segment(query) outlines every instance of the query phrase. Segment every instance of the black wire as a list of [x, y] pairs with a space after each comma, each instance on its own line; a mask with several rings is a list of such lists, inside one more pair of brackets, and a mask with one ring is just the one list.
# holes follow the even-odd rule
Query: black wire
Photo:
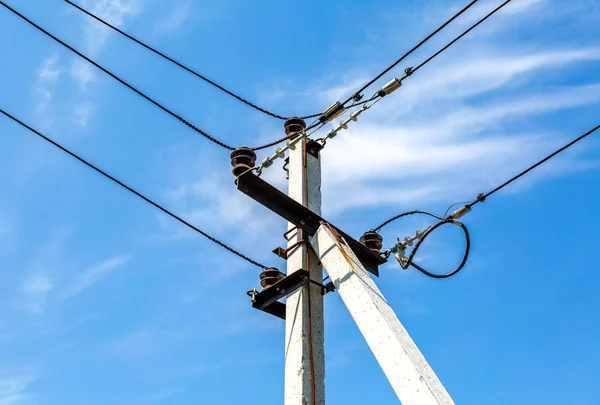
[[[7, 5], [4, 1], [0, 0], [0, 4], [19, 17], [49, 37], [96, 67], [146, 100], [178, 120], [185, 125], [212, 142], [228, 150], [235, 150], [236, 148], [221, 141], [215, 138], [163, 105], [149, 96], [139, 90], [107, 69], [55, 36], [19, 12]], [[267, 145], [270, 146], [275, 145], [289, 138], [285, 137]], [[257, 148], [259, 149], [268, 147], [264, 145]]]
[[358, 96], [367, 88], [396, 66], [415, 51], [423, 45], [430, 39], [442, 30], [453, 21], [475, 4], [479, 0], [473, 0], [456, 14], [442, 25], [439, 27], [425, 38], [384, 70], [374, 78], [367, 83], [341, 104], [345, 106], [350, 100], [351, 100]]
[[[466, 265], [470, 251], [470, 236], [467, 227], [462, 223], [449, 219], [445, 219], [440, 221], [428, 229], [421, 237], [415, 246], [405, 264], [400, 263], [402, 268], [407, 269], [409, 265], [415, 267], [417, 270], [430, 277], [440, 279], [451, 277], [460, 271]], [[465, 253], [459, 266], [450, 272], [442, 275], [429, 272], [427, 270], [413, 262], [414, 257], [424, 241], [431, 233], [444, 224], [452, 224], [460, 227], [464, 231], [466, 243]]]
[[76, 154], [53, 140], [49, 138], [0, 108], [1, 113], [12, 120], [61, 150], [93, 170], [135, 195], [164, 213], [190, 228], [216, 244], [246, 261], [262, 269], [266, 269], [267, 267], [253, 260], [222, 242], [206, 233], [190, 223], [150, 199], [119, 180]]
[[511, 2], [513, 0], [506, 0], [506, 1], [493, 10], [484, 17], [461, 34], [437, 52], [428, 58], [419, 65], [416, 68], [412, 69], [412, 73], [417, 71], [447, 49], [474, 29], [494, 14]]
[[229, 150], [234, 150], [235, 148], [222, 142], [206, 133], [206, 132], [198, 128], [180, 116], [134, 87], [130, 84], [117, 76], [102, 66], [52, 34], [25, 16], [9, 6], [7, 4], [0, 0], [0, 4], [19, 17], [49, 37], [60, 44], [87, 61], [125, 86], [154, 105], [175, 118], [201, 135], [218, 145]]
[[[115, 31], [155, 54], [183, 69], [189, 73], [199, 78], [209, 84], [224, 92], [258, 111], [278, 119], [285, 120], [289, 118], [274, 113], [262, 108], [227, 89], [203, 75], [152, 47], [134, 37], [77, 4], [76, 4], [69, 0], [63, 0], [67, 3], [82, 12]], [[300, 118], [309, 118], [312, 116], [306, 116]], [[321, 115], [320, 113], [315, 116]]]
[[500, 185], [487, 193], [479, 195], [475, 201], [467, 205], [468, 209], [479, 203], [484, 201], [493, 194], [507, 186], [513, 182], [531, 171], [549, 160], [578, 142], [582, 140], [596, 131], [600, 128], [600, 124], [582, 135], [576, 138], [572, 141], [562, 147], [544, 158], [528, 168]]
[[410, 211], [399, 214], [387, 220], [381, 224], [377, 227], [372, 230], [377, 231], [379, 231], [384, 227], [390, 223], [398, 219], [403, 217], [417, 214], [421, 214], [430, 216], [439, 220], [443, 220], [443, 218], [435, 214], [429, 212], [418, 210], [412, 210], [414, 211]]

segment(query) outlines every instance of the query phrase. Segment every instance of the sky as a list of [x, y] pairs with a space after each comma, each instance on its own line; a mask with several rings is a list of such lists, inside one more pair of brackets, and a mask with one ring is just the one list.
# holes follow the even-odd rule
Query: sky
[[[282, 404], [283, 392], [284, 321], [252, 309], [245, 291], [258, 285], [258, 270], [172, 220], [5, 118], [0, 121], [0, 405]], [[323, 216], [355, 237], [401, 211], [421, 209], [442, 214], [451, 203], [473, 199], [600, 122], [600, 2], [596, 0], [514, 0], [509, 6], [410, 78], [402, 88], [365, 113], [323, 149]], [[596, 405], [600, 403], [600, 276], [595, 258], [600, 222], [600, 142], [596, 134], [487, 200], [462, 219], [472, 234], [472, 252], [466, 268], [452, 279], [433, 280], [414, 270], [403, 270], [392, 260], [382, 266], [378, 286], [457, 404], [553, 404]], [[223, 0], [218, 2], [138, 0], [78, 0], [84, 6], [263, 107], [285, 116], [316, 113], [350, 94], [456, 12], [466, 2], [433, 0], [296, 2]], [[268, 265], [284, 270], [286, 263], [269, 252], [283, 243], [284, 221], [234, 189], [228, 152], [215, 146], [2, 8], [0, 12], [0, 106], [230, 245]], [[257, 145], [283, 136], [282, 122], [255, 111], [104, 28], [62, 1], [6, 0], [12, 6], [215, 137], [235, 145]], [[330, 405], [398, 403], [395, 395], [340, 298], [336, 293], [325, 296], [326, 396]], [[459, 230], [441, 228], [423, 246], [418, 263], [436, 272], [448, 271], [459, 261], [464, 244]], [[499, 0], [482, 1], [376, 84], [372, 91], [430, 55], [498, 4]], [[416, 217], [396, 222], [383, 230], [385, 246], [432, 224], [427, 218]], [[284, 190], [286, 183], [280, 160], [262, 176]], [[259, 161], [273, 151], [260, 152]]]

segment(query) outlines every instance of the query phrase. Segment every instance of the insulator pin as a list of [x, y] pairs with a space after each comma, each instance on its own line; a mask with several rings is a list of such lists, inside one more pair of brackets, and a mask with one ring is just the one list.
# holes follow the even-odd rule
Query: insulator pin
[[268, 268], [260, 273], [260, 283], [263, 289], [267, 289], [277, 282], [285, 278], [285, 275], [276, 268]]
[[303, 130], [306, 129], [306, 123], [303, 119], [296, 117], [291, 117], [286, 120], [284, 124], [284, 127], [286, 135], [291, 135], [295, 133], [299, 136]]
[[383, 237], [375, 231], [368, 231], [360, 237], [359, 242], [371, 250], [376, 253], [378, 253], [381, 251], [383, 242]]
[[251, 149], [247, 147], [241, 147], [234, 150], [231, 154], [232, 173], [236, 177], [253, 168], [254, 168], [256, 161], [256, 156], [255, 152]]

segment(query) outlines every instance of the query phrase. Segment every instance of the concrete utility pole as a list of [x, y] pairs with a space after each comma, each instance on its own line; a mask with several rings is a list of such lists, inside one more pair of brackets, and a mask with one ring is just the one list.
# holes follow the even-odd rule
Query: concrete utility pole
[[[308, 283], [286, 297], [285, 378], [285, 405], [323, 405], [325, 401], [324, 377], [325, 373], [324, 345], [323, 295], [321, 287]], [[288, 193], [290, 197], [320, 216], [321, 213], [321, 169], [319, 151], [308, 153], [306, 137], [297, 143], [289, 152], [289, 178]], [[322, 283], [322, 270], [317, 257], [310, 247], [307, 233], [289, 222], [287, 266], [288, 275], [300, 269], [308, 270], [312, 280]], [[286, 135], [302, 131], [307, 126], [302, 119], [292, 118], [285, 122]]]
[[[285, 363], [285, 405], [324, 405], [324, 339], [323, 294], [337, 290], [403, 405], [454, 405], [453, 401], [404, 328], [368, 273], [379, 276], [379, 266], [388, 260], [381, 255], [382, 237], [370, 230], [358, 241], [321, 217], [321, 172], [319, 152], [323, 145], [300, 134], [307, 128], [303, 119], [291, 118], [285, 122], [286, 134], [302, 136], [288, 141], [288, 145], [267, 159], [255, 170], [259, 173], [289, 149], [289, 189], [287, 195], [252, 173], [256, 156], [250, 148], [238, 148], [232, 154], [232, 164], [238, 190], [244, 193], [288, 221], [287, 249], [276, 248], [273, 252], [287, 260], [287, 276], [272, 268], [265, 268], [261, 275], [262, 291], [250, 290], [252, 307], [286, 320]], [[330, 121], [340, 111], [340, 103], [335, 103], [319, 120], [324, 123]], [[331, 278], [331, 283], [323, 286], [321, 262]], [[286, 296], [286, 304], [280, 302]]]
[[403, 405], [454, 405], [453, 401], [385, 299], [378, 288], [352, 250], [331, 226], [324, 224], [311, 239], [311, 243], [345, 304], [397, 395]]

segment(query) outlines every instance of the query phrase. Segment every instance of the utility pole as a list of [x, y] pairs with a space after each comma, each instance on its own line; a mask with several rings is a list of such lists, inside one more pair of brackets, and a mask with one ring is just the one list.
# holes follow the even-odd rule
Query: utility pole
[[[337, 290], [403, 405], [454, 405], [453, 401], [381, 293], [369, 274], [379, 276], [379, 266], [388, 260], [381, 253], [382, 237], [374, 231], [365, 232], [359, 242], [321, 217], [321, 181], [320, 152], [322, 144], [308, 138], [304, 132], [306, 125], [302, 119], [290, 118], [285, 123], [286, 134], [292, 136], [287, 145], [255, 168], [256, 155], [250, 148], [238, 148], [232, 154], [232, 164], [238, 190], [247, 195], [288, 221], [287, 249], [276, 248], [274, 253], [287, 260], [287, 276], [274, 269], [265, 269], [261, 274], [262, 291], [248, 290], [253, 307], [286, 320], [285, 363], [285, 405], [324, 405], [324, 343], [323, 294]], [[267, 167], [289, 150], [289, 182], [287, 195], [260, 178], [261, 169]], [[337, 102], [320, 118], [321, 122], [328, 122], [341, 108]], [[330, 276], [331, 282], [323, 286], [321, 263]]]
[[[323, 297], [321, 286], [308, 283], [287, 296], [286, 301], [285, 375], [285, 405], [325, 405], [325, 396], [324, 379], [325, 373], [324, 340]], [[305, 136], [289, 150], [289, 173], [288, 196], [317, 214], [321, 216], [321, 168], [319, 150], [309, 150]], [[308, 270], [310, 279], [322, 283], [322, 268], [316, 255], [310, 247], [307, 233], [293, 224], [288, 222], [288, 231], [287, 276], [301, 269]], [[301, 133], [306, 127], [305, 121], [297, 118], [291, 118], [284, 123], [286, 134]]]

